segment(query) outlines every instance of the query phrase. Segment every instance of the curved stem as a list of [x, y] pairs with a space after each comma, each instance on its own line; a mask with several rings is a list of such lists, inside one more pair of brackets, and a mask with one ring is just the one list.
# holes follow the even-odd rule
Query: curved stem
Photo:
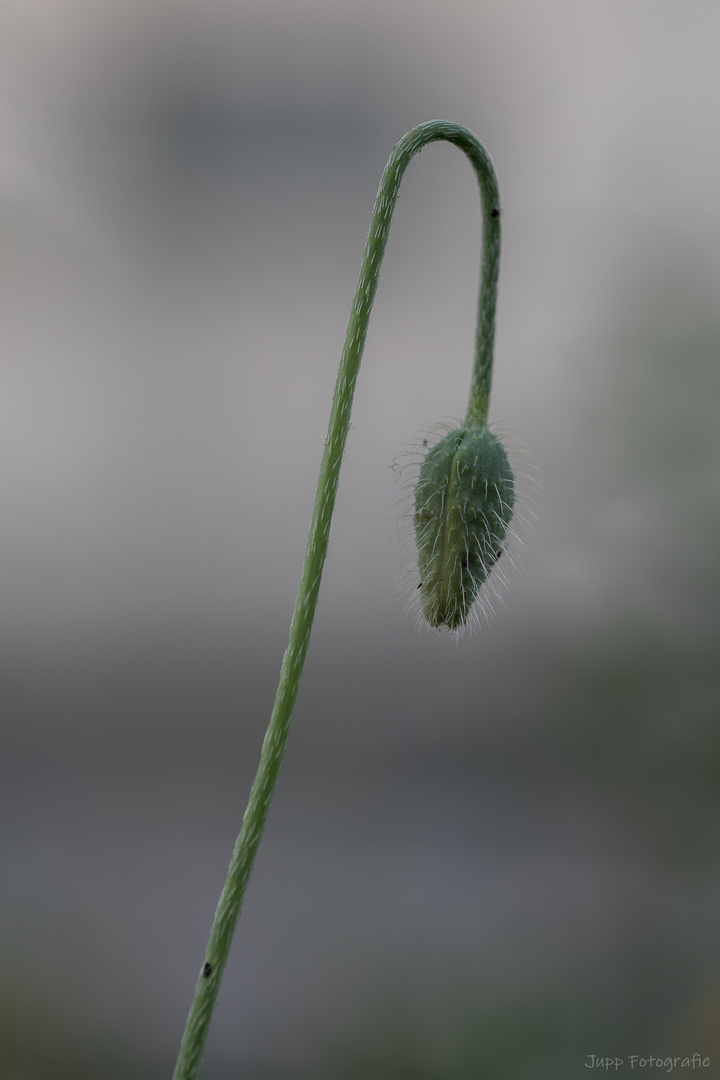
[[283, 657], [276, 699], [261, 753], [260, 762], [218, 905], [180, 1048], [173, 1080], [194, 1080], [198, 1072], [214, 1008], [247, 885], [260, 842], [281, 763], [304, 665], [326, 555], [340, 468], [349, 427], [354, 389], [394, 207], [404, 171], [414, 155], [432, 141], [447, 140], [463, 150], [474, 166], [479, 181], [483, 213], [483, 242], [474, 371], [466, 422], [483, 422], [487, 416], [491, 375], [500, 239], [498, 188], [491, 160], [481, 143], [468, 129], [446, 121], [433, 121], [411, 130], [396, 146], [385, 169], [376, 198], [337, 379], [300, 586], [292, 618], [287, 649]]

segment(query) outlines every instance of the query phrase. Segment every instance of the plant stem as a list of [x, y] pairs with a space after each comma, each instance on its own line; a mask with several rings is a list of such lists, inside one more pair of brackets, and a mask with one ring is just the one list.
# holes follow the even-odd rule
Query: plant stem
[[306, 656], [327, 548], [340, 470], [349, 427], [354, 390], [391, 221], [404, 171], [414, 155], [429, 143], [445, 139], [463, 150], [473, 165], [479, 181], [483, 214], [483, 238], [474, 369], [466, 422], [483, 423], [487, 416], [491, 379], [496, 297], [500, 246], [500, 213], [497, 184], [491, 160], [481, 142], [467, 129], [447, 121], [432, 121], [410, 130], [396, 146], [383, 173], [374, 208], [338, 374], [301, 579], [280, 674], [277, 695], [261, 753], [260, 762], [218, 905], [182, 1040], [173, 1080], [196, 1080], [211, 1019], [242, 903], [259, 845], [282, 760]]

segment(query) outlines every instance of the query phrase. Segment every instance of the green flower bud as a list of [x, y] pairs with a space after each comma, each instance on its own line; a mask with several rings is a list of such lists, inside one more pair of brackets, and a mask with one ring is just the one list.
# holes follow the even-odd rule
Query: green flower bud
[[420, 576], [420, 596], [425, 617], [431, 626], [457, 629], [464, 625], [480, 589], [502, 553], [515, 502], [514, 478], [502, 441], [484, 425], [466, 425], [451, 432], [429, 450], [422, 465], [415, 491], [415, 526]]

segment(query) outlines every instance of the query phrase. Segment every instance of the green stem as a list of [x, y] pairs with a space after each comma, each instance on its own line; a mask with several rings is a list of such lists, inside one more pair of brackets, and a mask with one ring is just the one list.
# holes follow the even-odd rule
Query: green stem
[[258, 850], [281, 763], [305, 661], [327, 547], [340, 470], [349, 427], [354, 389], [394, 207], [404, 171], [414, 155], [432, 141], [447, 140], [463, 150], [474, 166], [479, 181], [483, 214], [483, 240], [474, 371], [466, 422], [479, 423], [486, 420], [490, 388], [500, 241], [499, 193], [491, 159], [480, 142], [468, 129], [446, 121], [431, 121], [410, 131], [396, 146], [385, 169], [377, 195], [353, 304], [336, 384], [304, 564], [281, 670], [277, 695], [261, 753], [260, 762], [218, 905], [182, 1040], [173, 1080], [195, 1080], [200, 1066], [213, 1011], [250, 874]]

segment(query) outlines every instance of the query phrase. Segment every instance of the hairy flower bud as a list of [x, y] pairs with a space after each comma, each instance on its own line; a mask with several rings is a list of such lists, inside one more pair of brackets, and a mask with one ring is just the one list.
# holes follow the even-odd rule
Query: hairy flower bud
[[503, 443], [484, 425], [467, 425], [451, 432], [429, 450], [422, 465], [415, 491], [415, 526], [420, 576], [420, 596], [425, 617], [431, 626], [457, 629], [464, 625], [480, 588], [502, 553], [515, 502], [514, 479]]

